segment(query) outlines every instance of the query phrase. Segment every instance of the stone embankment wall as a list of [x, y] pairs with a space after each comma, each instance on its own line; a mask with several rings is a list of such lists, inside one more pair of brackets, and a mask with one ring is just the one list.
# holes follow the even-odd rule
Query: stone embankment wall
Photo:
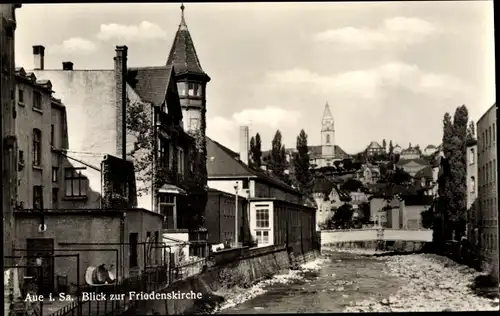
[[174, 283], [168, 287], [156, 292], [163, 293], [175, 292], [186, 293], [202, 293], [204, 297], [200, 300], [195, 299], [171, 300], [161, 300], [141, 301], [133, 310], [129, 310], [122, 315], [155, 315], [191, 314], [206, 310], [207, 306], [213, 305], [214, 301], [222, 300], [222, 298], [213, 293], [222, 288], [230, 288], [236, 286], [245, 287], [249, 287], [257, 282], [270, 277], [274, 275], [286, 272], [292, 267], [300, 263], [311, 260], [320, 255], [319, 250], [313, 250], [306, 253], [297, 253], [295, 254], [288, 252], [286, 246], [273, 246], [249, 249], [243, 252], [242, 256], [238, 259], [208, 268], [208, 270], [202, 273]]
[[341, 249], [356, 249], [358, 248], [401, 252], [414, 251], [419, 251], [428, 243], [432, 241], [432, 230], [401, 230], [385, 229], [381, 230], [373, 229], [359, 229], [357, 230], [329, 230], [321, 232], [321, 243], [322, 247], [327, 247]]

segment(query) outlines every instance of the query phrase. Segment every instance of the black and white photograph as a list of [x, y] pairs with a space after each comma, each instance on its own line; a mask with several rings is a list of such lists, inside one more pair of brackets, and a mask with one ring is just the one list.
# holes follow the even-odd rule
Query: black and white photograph
[[485, 1], [404, 1], [85, 3], [1, 3], [0, 52], [1, 205], [3, 213], [4, 314], [10, 316], [109, 316], [154, 315], [411, 312], [499, 311], [499, 222], [494, 14], [494, 2]]

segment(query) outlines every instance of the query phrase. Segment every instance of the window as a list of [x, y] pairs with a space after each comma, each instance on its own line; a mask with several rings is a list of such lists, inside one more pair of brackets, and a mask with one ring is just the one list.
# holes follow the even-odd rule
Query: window
[[52, 167], [52, 182], [57, 182], [58, 180], [58, 169], [60, 168], [56, 167]]
[[198, 130], [200, 127], [200, 119], [198, 118], [191, 118], [189, 124], [189, 130]]
[[130, 233], [129, 236], [129, 268], [134, 268], [138, 266], [138, 248], [137, 250], [138, 242], [138, 233]]
[[169, 169], [169, 141], [163, 138], [159, 138], [158, 157], [160, 166], [165, 167], [163, 168]]
[[18, 89], [18, 103], [23, 104], [24, 104], [24, 91], [22, 89]]
[[57, 188], [52, 188], [52, 208], [58, 208], [58, 201], [59, 189]]
[[326, 136], [326, 143], [329, 144], [330, 144], [330, 136], [328, 133]]
[[486, 143], [485, 132], [482, 132], [482, 140], [483, 146], [482, 150], [484, 151], [486, 147]]
[[51, 128], [51, 133], [50, 144], [53, 148], [55, 141], [55, 127], [52, 123]]
[[267, 231], [256, 231], [256, 233], [257, 241], [258, 245], [264, 245], [269, 244], [269, 232]]
[[469, 164], [471, 164], [471, 165], [475, 163], [474, 161], [475, 159], [475, 152], [473, 148], [471, 148], [469, 154]]
[[261, 228], [269, 228], [269, 210], [267, 209], [256, 209], [256, 227]]
[[475, 178], [473, 175], [470, 179], [470, 193], [475, 193]]
[[18, 169], [19, 171], [23, 169], [25, 164], [24, 156], [24, 152], [23, 150], [19, 150], [18, 155]]
[[495, 137], [496, 133], [495, 123], [493, 123], [493, 129], [492, 127], [493, 137], [493, 142], [497, 141], [496, 140], [496, 135]]
[[38, 110], [42, 110], [42, 96], [40, 92], [34, 92], [33, 97], [33, 108]]
[[178, 166], [178, 174], [184, 174], [184, 158], [185, 158], [183, 149], [182, 148], [178, 148], [178, 152], [177, 150], [178, 155], [177, 159], [179, 160], [177, 162]]
[[33, 165], [36, 166], [40, 166], [41, 164], [41, 131], [38, 129], [33, 129]]
[[491, 125], [488, 129], [488, 145], [491, 146], [492, 142], [491, 127]]
[[33, 209], [40, 210], [44, 209], [43, 208], [43, 187], [38, 185], [33, 187]]
[[175, 227], [174, 216], [175, 202], [175, 196], [171, 194], [161, 194], [159, 198], [160, 206], [160, 213], [166, 217], [166, 221], [163, 226], [164, 229], [174, 229]]
[[178, 92], [179, 96], [185, 96], [186, 94], [185, 88], [186, 84], [185, 82], [178, 82], [177, 85]]
[[81, 167], [79, 168], [65, 168], [65, 197], [87, 197], [87, 178], [81, 172], [87, 168]]
[[188, 83], [188, 95], [191, 96], [199, 96], [198, 91], [200, 90], [199, 85], [200, 84], [194, 83]]

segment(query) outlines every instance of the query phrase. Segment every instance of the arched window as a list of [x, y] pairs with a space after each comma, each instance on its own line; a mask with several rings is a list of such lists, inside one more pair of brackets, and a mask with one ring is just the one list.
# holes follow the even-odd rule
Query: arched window
[[326, 143], [329, 144], [330, 142], [330, 136], [328, 133], [326, 136]]
[[40, 130], [38, 129], [33, 129], [33, 165], [36, 166], [40, 166], [41, 164], [41, 137], [42, 135]]
[[474, 148], [471, 148], [469, 154], [469, 164], [474, 164], [475, 162], [475, 153]]

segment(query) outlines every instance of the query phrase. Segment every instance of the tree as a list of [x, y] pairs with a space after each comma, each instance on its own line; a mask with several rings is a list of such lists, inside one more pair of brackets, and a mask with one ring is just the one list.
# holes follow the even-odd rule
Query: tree
[[260, 168], [262, 164], [262, 154], [261, 141], [261, 137], [259, 133], [257, 133], [255, 137], [255, 152], [254, 150], [253, 155], [255, 166], [256, 168]]
[[475, 124], [472, 120], [469, 124], [467, 131], [467, 140], [474, 140], [475, 138]]
[[389, 155], [392, 155], [394, 151], [394, 147], [392, 141], [393, 140], [390, 140], [389, 145]]
[[255, 139], [253, 135], [250, 140], [250, 158], [249, 165], [250, 167], [254, 167], [254, 161], [255, 143]]
[[385, 139], [383, 139], [382, 142], [382, 146], [384, 150], [385, 153], [387, 149], [387, 144]]
[[353, 214], [353, 210], [352, 205], [345, 203], [336, 210], [334, 215], [332, 218], [333, 223], [335, 227], [339, 227], [343, 229], [350, 228], [353, 224], [352, 220]]
[[450, 204], [450, 209], [452, 212], [451, 220], [454, 227], [455, 239], [458, 240], [465, 234], [465, 228], [467, 197], [467, 193], [466, 154], [466, 147], [468, 123], [468, 110], [464, 104], [456, 109], [453, 120], [453, 133], [452, 144], [454, 147], [450, 157], [450, 168], [452, 195], [453, 197]]
[[349, 192], [355, 192], [359, 190], [357, 189], [363, 189], [364, 187], [362, 183], [360, 181], [353, 178], [349, 178], [342, 186], [342, 189]]
[[270, 161], [270, 166], [273, 173], [277, 178], [281, 179], [285, 179], [286, 158], [284, 148], [282, 144], [282, 135], [278, 129], [272, 141], [272, 147]]
[[395, 172], [392, 174], [392, 178], [390, 182], [390, 183], [395, 184], [402, 184], [410, 182], [412, 178], [404, 169], [400, 168], [396, 168]]
[[309, 184], [312, 178], [310, 169], [310, 165], [308, 149], [308, 137], [304, 130], [302, 129], [297, 137], [296, 147], [297, 151], [293, 160], [295, 172], [295, 176], [298, 182], [302, 189], [306, 188]]
[[434, 213], [432, 207], [422, 212], [421, 213], [421, 219], [423, 228], [429, 229], [433, 228], [434, 217]]

